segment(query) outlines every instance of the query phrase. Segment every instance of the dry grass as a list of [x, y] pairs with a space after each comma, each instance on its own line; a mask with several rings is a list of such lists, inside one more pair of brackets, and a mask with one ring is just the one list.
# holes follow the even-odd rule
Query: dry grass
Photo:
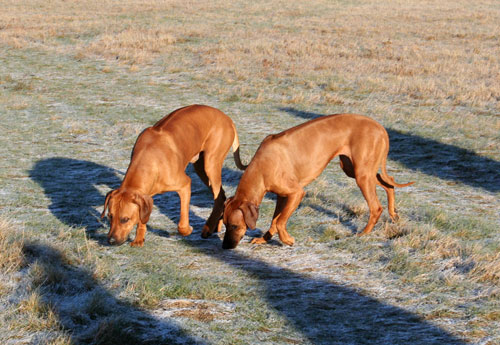
[[23, 249], [24, 243], [24, 234], [8, 220], [4, 217], [0, 217], [0, 270], [5, 273], [10, 273], [16, 271], [20, 268], [24, 261]]
[[500, 280], [500, 252], [495, 254], [487, 255], [477, 257], [478, 265], [474, 268], [474, 272], [473, 272], [479, 281], [483, 281], [490, 282], [497, 284]]
[[[239, 91], [239, 96], [252, 102], [275, 101], [275, 95], [258, 92], [271, 80], [286, 93], [278, 100], [288, 104], [311, 104], [319, 102], [341, 106], [347, 101], [334, 93], [339, 90], [354, 90], [358, 93], [376, 93], [380, 96], [395, 97], [401, 101], [454, 106], [476, 106], [498, 111], [500, 95], [500, 47], [497, 34], [500, 9], [492, 2], [485, 1], [479, 6], [466, 1], [437, 3], [430, 1], [417, 3], [366, 1], [349, 4], [323, 1], [317, 1], [301, 4], [282, 2], [272, 16], [278, 20], [265, 19], [271, 4], [260, 2], [233, 4], [235, 11], [222, 11], [230, 5], [225, 0], [209, 3], [174, 1], [157, 1], [144, 3], [132, 1], [72, 1], [31, 1], [27, 4], [11, 1], [2, 1], [0, 41], [16, 48], [42, 48], [83, 57], [99, 56], [132, 64], [148, 63], [162, 57], [166, 67], [175, 69], [182, 64], [186, 70], [204, 67], [207, 79], [223, 79], [227, 83], [219, 91], [225, 93], [228, 86]], [[301, 83], [307, 79], [301, 94], [288, 96], [286, 91], [292, 86], [286, 80]], [[189, 44], [203, 39], [204, 45]], [[231, 30], [219, 30], [231, 23]]]
[[132, 64], [136, 63], [140, 64], [150, 61], [153, 56], [164, 53], [169, 46], [179, 41], [171, 34], [167, 31], [162, 29], [134, 29], [128, 28], [118, 33], [111, 33], [100, 36], [97, 41], [91, 43], [88, 48], [82, 49], [79, 53], [82, 57], [90, 53], [97, 55], [102, 55], [107, 58], [112, 59], [119, 59], [124, 60]]
[[39, 291], [35, 290], [19, 303], [17, 311], [22, 317], [19, 319], [23, 320], [24, 326], [24, 331], [33, 332], [43, 331], [47, 329], [53, 329], [58, 327], [58, 318], [55, 313], [52, 306], [43, 301]]
[[[0, 303], [4, 312], [0, 316], [0, 321], [6, 332], [0, 336], [0, 341], [9, 343], [16, 338], [30, 339], [34, 334], [38, 334], [39, 343], [52, 344], [70, 344], [69, 337], [62, 332], [60, 321], [53, 305], [44, 300], [43, 295], [39, 288], [40, 282], [31, 279], [33, 274], [28, 274], [30, 282], [25, 286], [23, 281], [24, 277], [18, 275], [18, 271], [27, 266], [29, 271], [38, 270], [36, 265], [30, 266], [26, 253], [26, 243], [25, 236], [32, 237], [31, 233], [27, 234], [19, 227], [3, 217], [0, 217], [0, 272], [2, 276], [2, 290], [0, 294]], [[46, 284], [50, 278], [38, 276]]]

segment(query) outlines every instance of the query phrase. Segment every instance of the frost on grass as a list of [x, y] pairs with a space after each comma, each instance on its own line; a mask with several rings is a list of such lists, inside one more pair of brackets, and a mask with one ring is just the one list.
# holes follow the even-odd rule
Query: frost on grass
[[170, 318], [188, 318], [204, 322], [218, 320], [229, 320], [231, 319], [235, 309], [235, 305], [232, 303], [217, 302], [201, 300], [175, 299], [162, 300], [160, 304], [160, 308], [155, 310], [153, 314], [161, 318], [169, 317]]
[[13, 243], [18, 244], [9, 247], [20, 249], [9, 253], [19, 253], [16, 266], [12, 259], [3, 261], [9, 265], [2, 265], [2, 276], [6, 282], [1, 284], [0, 304], [4, 311], [0, 315], [3, 324], [10, 330], [0, 335], [1, 343], [11, 343], [16, 339], [21, 342], [74, 344], [76, 343], [111, 344], [119, 341], [123, 344], [153, 343], [194, 343], [198, 342], [195, 338], [184, 333], [181, 326], [169, 319], [158, 318], [124, 301], [117, 299], [114, 294], [104, 287], [94, 278], [94, 274], [85, 267], [71, 264], [78, 258], [50, 243], [17, 240], [18, 233], [9, 229], [13, 227], [3, 220], [0, 229], [0, 253], [5, 253], [8, 248], [4, 243]]
[[[117, 338], [138, 342], [196, 342], [201, 335], [209, 343], [392, 343], [413, 337], [423, 343], [459, 343], [461, 339], [484, 344], [499, 342], [498, 246], [499, 168], [498, 142], [499, 72], [497, 35], [499, 9], [495, 1], [484, 1], [480, 7], [471, 2], [335, 2], [320, 0], [306, 2], [234, 2], [198, 2], [185, 6], [184, 1], [158, 2], [85, 1], [38, 1], [27, 10], [26, 2], [4, 2], [0, 16], [0, 39], [9, 49], [0, 49], [0, 105], [2, 114], [0, 211], [24, 223], [29, 235], [0, 238], [0, 294], [2, 331], [0, 342], [63, 343], [80, 342], [112, 343]], [[328, 167], [290, 220], [289, 229], [297, 241], [293, 249], [282, 246], [277, 238], [264, 246], [249, 245], [251, 238], [266, 230], [275, 207], [272, 197], [262, 203], [258, 230], [250, 233], [233, 253], [221, 253], [219, 234], [203, 242], [198, 235], [214, 200], [195, 175], [190, 214], [195, 231], [188, 239], [177, 237], [178, 197], [171, 194], [156, 198], [145, 247], [138, 252], [125, 247], [108, 249], [105, 245], [105, 224], [98, 220], [105, 192], [118, 186], [127, 167], [134, 142], [140, 131], [174, 109], [192, 103], [212, 104], [233, 117], [240, 139], [243, 159], [247, 163], [264, 137], [323, 114], [353, 111], [373, 116], [387, 127], [391, 140], [389, 168], [397, 180], [418, 180], [416, 185], [395, 193], [402, 222], [391, 224], [385, 211], [372, 235], [360, 239], [352, 235], [367, 223], [366, 204], [353, 180], [346, 178], [337, 166]], [[229, 158], [222, 173], [227, 195], [233, 194], [240, 176]], [[279, 15], [267, 20], [270, 10]], [[134, 284], [142, 279], [153, 284]]]

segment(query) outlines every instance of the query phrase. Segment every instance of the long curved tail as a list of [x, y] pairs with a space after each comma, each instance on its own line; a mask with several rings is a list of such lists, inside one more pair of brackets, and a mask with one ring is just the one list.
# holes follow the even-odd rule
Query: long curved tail
[[410, 182], [408, 183], [402, 184], [395, 182], [393, 177], [387, 174], [386, 167], [387, 156], [384, 156], [383, 161], [382, 159], [381, 170], [382, 174], [378, 174], [376, 175], [379, 182], [385, 186], [389, 188], [398, 187], [405, 187], [411, 185], [415, 183], [415, 181]]
[[233, 156], [236, 165], [238, 169], [243, 170], [247, 169], [247, 165], [243, 165], [241, 161], [239, 147], [240, 145], [238, 135], [235, 127], [233, 123], [234, 135], [234, 139], [232, 144]]

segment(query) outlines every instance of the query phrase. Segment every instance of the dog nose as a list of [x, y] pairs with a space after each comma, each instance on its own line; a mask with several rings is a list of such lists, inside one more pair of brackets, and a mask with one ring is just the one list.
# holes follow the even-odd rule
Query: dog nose
[[222, 248], [225, 249], [233, 249], [237, 247], [238, 242], [234, 242], [230, 241], [224, 239], [222, 244]]
[[109, 239], [108, 237], [108, 242], [110, 245], [114, 245], [116, 244], [116, 240], [112, 237], [110, 237]]

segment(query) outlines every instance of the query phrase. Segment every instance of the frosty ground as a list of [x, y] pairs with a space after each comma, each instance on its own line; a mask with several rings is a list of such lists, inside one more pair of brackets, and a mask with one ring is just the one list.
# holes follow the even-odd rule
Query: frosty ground
[[[500, 297], [499, 196], [500, 191], [499, 62], [498, 27], [500, 12], [497, 2], [486, 1], [477, 6], [453, 2], [311, 2], [307, 4], [217, 1], [206, 4], [120, 2], [31, 2], [24, 4], [0, 2], [5, 11], [0, 16], [0, 185], [0, 318], [2, 343], [77, 343], [324, 344], [494, 344], [500, 342]], [[289, 231], [296, 240], [294, 247], [282, 246], [277, 238], [266, 245], [251, 245], [250, 240], [266, 231], [274, 209], [275, 197], [269, 194], [261, 204], [257, 231], [249, 231], [235, 251], [221, 250], [222, 232], [204, 240], [199, 235], [212, 203], [211, 195], [188, 166], [193, 183], [190, 217], [194, 233], [185, 239], [176, 233], [179, 205], [175, 192], [156, 197], [144, 248], [110, 247], [105, 241], [109, 223], [100, 219], [105, 193], [121, 184], [137, 134], [174, 109], [194, 102], [219, 108], [234, 120], [240, 137], [242, 158], [247, 164], [264, 137], [316, 117], [339, 112], [356, 112], [372, 117], [387, 127], [391, 141], [388, 169], [398, 182], [417, 181], [414, 186], [395, 190], [400, 222], [392, 224], [386, 211], [370, 236], [356, 237], [368, 219], [367, 205], [354, 181], [343, 174], [335, 159], [318, 179], [307, 187], [307, 195], [289, 222]], [[227, 195], [233, 195], [241, 174], [228, 156], [223, 167], [223, 183]], [[380, 189], [379, 197], [385, 206], [385, 193]]]

